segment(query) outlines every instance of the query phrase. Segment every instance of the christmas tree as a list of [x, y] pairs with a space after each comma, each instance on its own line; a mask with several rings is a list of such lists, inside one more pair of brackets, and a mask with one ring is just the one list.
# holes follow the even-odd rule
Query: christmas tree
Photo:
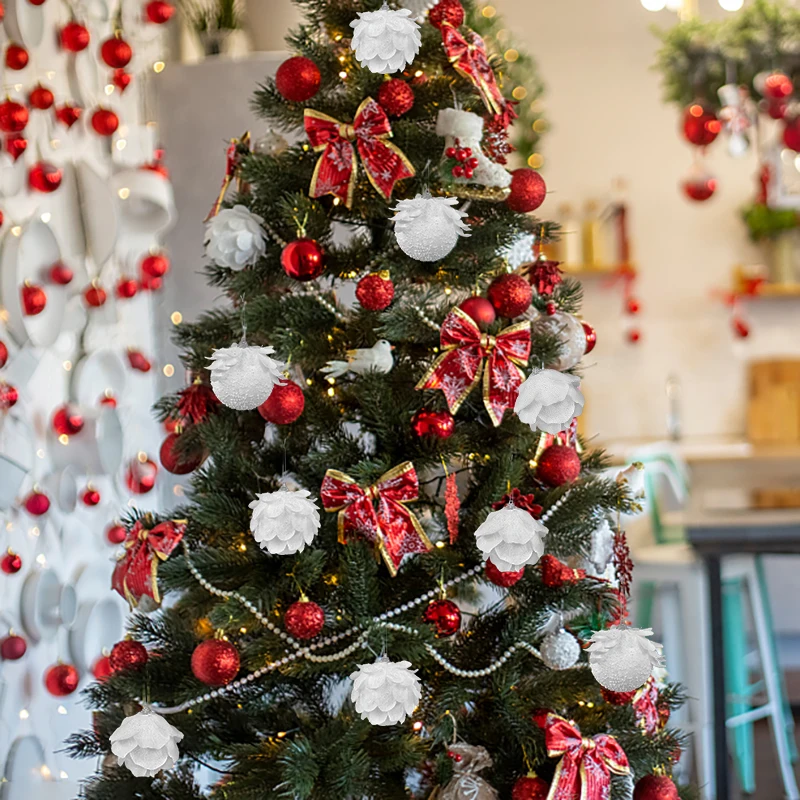
[[[222, 193], [207, 221], [207, 276], [232, 303], [180, 328], [177, 336], [194, 383], [158, 405], [162, 417], [182, 422], [174, 451], [177, 465], [194, 472], [189, 503], [166, 516], [133, 515], [113, 586], [139, 609], [131, 623], [131, 663], [88, 691], [97, 723], [70, 743], [75, 755], [109, 756], [84, 791], [89, 800], [127, 798], [416, 798], [573, 797], [606, 798], [637, 798], [678, 796], [669, 774], [681, 738], [665, 725], [681, 691], [652, 677], [660, 648], [625, 622], [631, 568], [618, 518], [637, 506], [637, 469], [608, 478], [603, 455], [580, 445], [575, 420], [584, 407], [577, 370], [595, 335], [577, 316], [581, 289], [540, 252], [558, 228], [531, 215], [545, 199], [545, 183], [533, 169], [502, 166], [515, 113], [502, 62], [468, 26], [459, 0], [442, 0], [427, 12], [348, 0], [303, 0], [307, 23], [287, 38], [293, 56], [257, 91], [253, 105], [272, 126], [297, 134], [291, 147], [277, 134], [231, 141]], [[221, 775], [210, 789], [196, 781], [201, 764]]]

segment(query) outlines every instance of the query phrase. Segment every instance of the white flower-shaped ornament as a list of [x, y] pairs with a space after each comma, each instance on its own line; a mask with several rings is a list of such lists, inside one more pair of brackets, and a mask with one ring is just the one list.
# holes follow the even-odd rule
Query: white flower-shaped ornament
[[250, 524], [250, 529], [261, 548], [269, 553], [279, 555], [289, 555], [301, 552], [306, 546], [311, 544], [320, 527], [320, 516], [315, 500], [310, 498], [310, 492], [304, 489], [289, 491], [282, 487], [278, 492], [260, 494], [249, 506], [253, 511]]
[[163, 770], [173, 768], [179, 757], [178, 743], [183, 739], [183, 733], [169, 723], [160, 715], [146, 706], [141, 712], [125, 718], [119, 728], [110, 736], [111, 750], [118, 760], [118, 764], [123, 764], [137, 777], [153, 777]]
[[420, 47], [421, 37], [418, 24], [412, 18], [412, 11], [404, 8], [393, 10], [384, 2], [383, 6], [377, 11], [359, 13], [358, 18], [349, 24], [354, 30], [351, 46], [362, 67], [367, 67], [371, 72], [389, 74], [403, 70], [406, 66], [411, 64]]
[[274, 386], [283, 382], [285, 364], [269, 357], [275, 352], [273, 347], [248, 346], [244, 338], [240, 343], [224, 348], [214, 350], [210, 358], [212, 364], [208, 367], [211, 377], [211, 385], [218, 399], [227, 406], [236, 410], [251, 410], [256, 408], [268, 399]]
[[231, 208], [222, 210], [208, 221], [206, 228], [206, 256], [217, 265], [237, 270], [256, 263], [266, 252], [266, 240], [262, 226], [263, 218], [253, 213], [243, 205], [236, 205]]
[[534, 430], [554, 434], [567, 430], [573, 418], [580, 415], [584, 406], [584, 398], [579, 388], [579, 377], [563, 373], [551, 369], [533, 370], [520, 387], [514, 409], [519, 418]]
[[374, 663], [362, 665], [350, 676], [353, 681], [351, 699], [355, 705], [356, 711], [373, 725], [387, 726], [403, 722], [414, 710], [418, 704], [421, 696], [421, 683], [409, 661], [392, 662], [385, 656], [381, 656]]
[[477, 546], [482, 552], [485, 560], [491, 560], [492, 564], [501, 572], [515, 572], [527, 565], [536, 564], [544, 551], [544, 538], [548, 532], [546, 527], [528, 512], [510, 504], [499, 510], [491, 512], [475, 532]]

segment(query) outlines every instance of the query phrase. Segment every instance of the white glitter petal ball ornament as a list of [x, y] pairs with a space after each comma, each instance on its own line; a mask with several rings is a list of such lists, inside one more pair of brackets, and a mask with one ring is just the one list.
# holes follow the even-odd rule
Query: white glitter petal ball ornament
[[580, 415], [584, 406], [584, 398], [579, 388], [580, 379], [576, 376], [559, 372], [553, 369], [533, 370], [520, 387], [514, 409], [519, 418], [534, 430], [554, 434], [567, 430], [573, 418]]
[[161, 770], [173, 768], [179, 757], [177, 743], [183, 739], [183, 734], [159, 715], [146, 706], [141, 712], [125, 718], [119, 728], [110, 735], [111, 752], [117, 757], [119, 766], [123, 764], [137, 777], [155, 777]]
[[414, 12], [405, 8], [391, 10], [386, 2], [378, 11], [359, 12], [358, 18], [349, 24], [354, 30], [351, 45], [357, 59], [362, 67], [367, 67], [371, 72], [389, 74], [400, 71], [412, 63], [420, 48], [421, 40], [419, 25], [412, 18]]
[[211, 384], [215, 394], [224, 405], [236, 410], [253, 410], [266, 401], [275, 385], [283, 383], [285, 364], [269, 357], [275, 352], [273, 347], [249, 346], [244, 338], [240, 342], [229, 347], [215, 350], [209, 359], [213, 362], [208, 368], [211, 376]]
[[492, 564], [501, 572], [515, 572], [527, 565], [536, 564], [544, 551], [544, 538], [548, 532], [546, 527], [526, 511], [510, 504], [499, 510], [491, 512], [475, 532], [476, 544], [483, 554], [485, 560], [491, 560]]
[[543, 640], [539, 649], [543, 662], [549, 669], [560, 670], [568, 669], [576, 664], [580, 656], [581, 648], [579, 643], [573, 635], [561, 627], [558, 631], [548, 633]]
[[421, 683], [409, 661], [392, 662], [385, 656], [381, 656], [374, 663], [362, 665], [350, 676], [353, 681], [351, 699], [362, 719], [368, 720], [371, 724], [385, 726], [403, 722], [417, 708], [421, 695]]
[[394, 210], [395, 235], [398, 245], [405, 254], [416, 260], [425, 262], [436, 261], [448, 255], [454, 249], [459, 237], [469, 237], [469, 226], [462, 221], [468, 214], [453, 207], [458, 203], [458, 198], [432, 197], [427, 191], [412, 199], [399, 201]]
[[263, 218], [254, 214], [242, 204], [234, 207], [222, 210], [208, 221], [206, 228], [206, 256], [217, 265], [237, 270], [255, 264], [266, 252], [266, 239], [262, 228]]
[[615, 626], [607, 630], [595, 632], [590, 640], [592, 644], [588, 647], [590, 668], [596, 680], [605, 688], [611, 691], [622, 692], [634, 691], [644, 684], [651, 674], [654, 668], [663, 666], [662, 645], [647, 639], [653, 632], [651, 628], [643, 629], [620, 626]]
[[250, 529], [262, 550], [277, 555], [289, 555], [301, 552], [313, 541], [320, 527], [320, 517], [316, 501], [310, 498], [310, 492], [304, 489], [290, 491], [283, 487], [277, 492], [257, 494], [257, 499], [248, 505], [253, 511], [250, 523]]

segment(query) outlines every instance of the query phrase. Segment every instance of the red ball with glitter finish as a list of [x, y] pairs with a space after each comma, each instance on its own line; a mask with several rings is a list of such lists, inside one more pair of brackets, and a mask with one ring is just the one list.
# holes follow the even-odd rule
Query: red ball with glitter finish
[[144, 645], [137, 641], [126, 639], [115, 644], [112, 649], [109, 658], [110, 666], [112, 673], [117, 673], [125, 671], [132, 671], [141, 669], [148, 661], [149, 655]]
[[275, 386], [266, 401], [258, 407], [259, 414], [268, 422], [280, 425], [286, 425], [295, 422], [303, 412], [305, 404], [305, 394], [298, 384], [287, 380], [284, 384]]
[[27, 108], [22, 104], [12, 100], [8, 99], [0, 103], [0, 131], [7, 133], [19, 133], [25, 128], [29, 120], [29, 113]]
[[91, 307], [100, 307], [104, 305], [107, 299], [107, 292], [98, 284], [93, 282], [90, 286], [85, 289], [83, 294], [85, 302]]
[[706, 146], [712, 144], [719, 134], [722, 126], [720, 121], [712, 110], [700, 103], [695, 102], [689, 105], [684, 111], [683, 124], [683, 134], [685, 139], [692, 144], [698, 146]]
[[51, 504], [49, 499], [46, 494], [34, 490], [25, 498], [24, 503], [25, 510], [30, 514], [34, 516], [40, 516], [48, 512]]
[[491, 560], [487, 560], [485, 564], [485, 577], [492, 583], [503, 588], [508, 588], [516, 584], [523, 576], [525, 571], [524, 567], [517, 571], [503, 572], [496, 567]]
[[580, 459], [577, 453], [572, 447], [554, 444], [545, 449], [538, 460], [536, 475], [541, 481], [550, 486], [555, 487], [574, 482], [580, 474], [581, 468]]
[[125, 478], [126, 486], [133, 494], [145, 494], [151, 491], [155, 484], [158, 468], [157, 464], [149, 458], [142, 460], [138, 458], [133, 458], [126, 469]]
[[121, 299], [131, 299], [137, 294], [139, 286], [137, 281], [131, 278], [121, 277], [118, 281], [115, 288], [116, 296]]
[[145, 373], [147, 373], [152, 369], [152, 365], [148, 358], [140, 351], [135, 349], [129, 349], [127, 352], [129, 363], [132, 369]]
[[716, 179], [709, 175], [686, 178], [681, 185], [684, 194], [690, 199], [697, 202], [705, 202], [713, 196], [717, 188], [717, 183]]
[[589, 323], [584, 320], [581, 320], [581, 324], [585, 333], [586, 343], [584, 354], [588, 354], [595, 348], [597, 341], [597, 335], [595, 330]]
[[634, 789], [633, 800], [679, 800], [679, 794], [677, 788], [672, 779], [666, 776], [652, 775], [646, 775], [637, 782]]
[[27, 644], [25, 639], [17, 635], [11, 634], [4, 638], [0, 644], [0, 656], [4, 660], [13, 661], [18, 660], [24, 656], [27, 650]]
[[380, 105], [389, 116], [395, 117], [399, 117], [405, 114], [413, 107], [415, 98], [413, 89], [404, 81], [398, 78], [392, 78], [382, 83], [377, 94], [377, 100]]
[[479, 327], [483, 330], [494, 322], [496, 318], [496, 313], [494, 307], [488, 299], [477, 296], [472, 296], [463, 301], [459, 306], [460, 309], [474, 320]]
[[107, 540], [110, 544], [117, 545], [125, 541], [127, 534], [125, 527], [120, 524], [113, 523], [106, 529], [105, 534]]
[[0, 412], [9, 410], [11, 408], [17, 403], [19, 397], [18, 390], [12, 385], [0, 380]]
[[8, 68], [15, 71], [24, 69], [29, 64], [29, 55], [27, 50], [20, 45], [15, 44], [11, 44], [6, 48], [5, 59], [5, 63]]
[[395, 289], [388, 272], [376, 272], [365, 276], [359, 280], [356, 290], [356, 297], [363, 308], [372, 311], [382, 311], [389, 307], [393, 300]]
[[288, 607], [284, 616], [284, 622], [287, 632], [296, 639], [305, 640], [314, 638], [323, 630], [325, 619], [324, 611], [320, 606], [312, 601], [303, 598]]
[[176, 445], [181, 434], [173, 432], [166, 437], [161, 446], [159, 455], [162, 466], [169, 472], [176, 475], [182, 475], [190, 473], [199, 467], [205, 459], [205, 455], [202, 453], [198, 455], [178, 454], [176, 449]]
[[310, 99], [318, 92], [321, 82], [320, 70], [312, 60], [301, 56], [296, 56], [286, 60], [278, 67], [275, 78], [275, 84], [278, 91], [285, 99], [291, 102], [301, 103]]
[[107, 656], [100, 656], [94, 664], [92, 668], [92, 673], [96, 680], [102, 682], [106, 680], [111, 676], [112, 672], [110, 664], [110, 658]]
[[121, 38], [116, 37], [112, 37], [103, 42], [100, 49], [100, 55], [105, 64], [114, 69], [126, 67], [131, 60], [132, 56], [132, 50], [129, 44]]
[[69, 129], [77, 122], [80, 117], [82, 112], [82, 108], [66, 103], [56, 108], [55, 113], [56, 119]]
[[145, 7], [145, 14], [148, 21], [155, 24], [164, 24], [170, 20], [174, 14], [175, 10], [174, 6], [164, 0], [151, 0]]
[[168, 272], [170, 265], [169, 259], [163, 254], [150, 254], [143, 259], [141, 263], [141, 269], [144, 274], [154, 278], [158, 278], [162, 277]]
[[72, 664], [57, 664], [47, 669], [44, 680], [45, 686], [48, 692], [55, 697], [62, 697], [70, 695], [77, 689], [80, 678], [78, 671]]
[[11, 158], [16, 162], [19, 158], [26, 151], [28, 144], [27, 140], [19, 134], [12, 134], [7, 137], [6, 142], [6, 149]]
[[76, 53], [86, 49], [90, 41], [90, 35], [88, 29], [79, 23], [71, 21], [62, 28], [60, 36], [61, 47], [70, 52]]
[[46, 110], [52, 107], [55, 98], [53, 92], [39, 83], [29, 94], [29, 104], [33, 107], [39, 110]]
[[195, 677], [206, 685], [213, 686], [224, 686], [231, 682], [239, 672], [240, 664], [240, 656], [235, 646], [229, 642], [221, 639], [212, 639], [203, 642], [196, 647], [191, 658], [191, 668]]
[[8, 360], [8, 351], [7, 347], [4, 342], [0, 341], [0, 369], [2, 369], [6, 364]]
[[325, 268], [324, 259], [324, 251], [315, 240], [307, 238], [301, 238], [287, 244], [283, 249], [281, 255], [281, 264], [286, 274], [290, 277], [303, 282], [318, 278], [323, 272]]
[[465, 18], [465, 11], [459, 0], [441, 0], [429, 11], [429, 22], [436, 28], [441, 29], [442, 25], [446, 23], [456, 28], [460, 27], [463, 23]]
[[533, 292], [530, 284], [521, 276], [510, 272], [499, 276], [490, 283], [487, 292], [487, 297], [499, 316], [509, 318], [519, 317], [531, 306]]
[[53, 415], [52, 422], [53, 429], [58, 436], [65, 435], [70, 436], [78, 434], [84, 428], [84, 419], [80, 412], [75, 408], [67, 404], [57, 408]]
[[96, 506], [100, 503], [101, 499], [100, 493], [95, 489], [91, 487], [86, 487], [81, 496], [81, 499], [84, 505], [88, 507], [92, 507]]
[[530, 775], [521, 777], [516, 781], [512, 789], [511, 800], [546, 800], [549, 793], [550, 787], [546, 781], [536, 776]]
[[26, 283], [21, 290], [21, 297], [23, 310], [26, 316], [35, 316], [41, 313], [45, 309], [47, 301], [46, 293], [40, 286]]
[[0, 560], [0, 569], [4, 573], [9, 575], [18, 573], [22, 567], [22, 561], [20, 556], [12, 551], [8, 550]]
[[415, 434], [420, 437], [434, 437], [440, 439], [447, 439], [453, 434], [455, 427], [455, 418], [447, 411], [434, 411], [423, 408], [416, 412], [411, 419], [411, 427]]
[[62, 262], [58, 261], [52, 265], [49, 271], [49, 278], [53, 283], [62, 286], [70, 285], [74, 277], [74, 271]]
[[605, 701], [613, 705], [622, 706], [627, 705], [633, 700], [637, 690], [626, 692], [616, 692], [609, 690], [604, 687], [601, 687], [601, 695]]
[[61, 184], [62, 178], [62, 173], [61, 169], [47, 162], [39, 161], [34, 164], [29, 170], [28, 179], [30, 188], [43, 193], [50, 193], [58, 189]]
[[526, 213], [536, 210], [541, 206], [545, 199], [547, 191], [545, 181], [537, 171], [529, 168], [520, 168], [513, 171], [510, 187], [510, 193], [505, 202], [510, 209], [519, 213]]
[[423, 615], [424, 621], [434, 626], [438, 636], [450, 636], [456, 633], [461, 627], [461, 611], [457, 604], [450, 600], [444, 599], [439, 599], [431, 602], [426, 609]]
[[117, 130], [119, 126], [119, 118], [116, 113], [106, 108], [99, 108], [92, 113], [91, 122], [92, 127], [97, 134], [104, 137], [108, 137], [114, 134]]

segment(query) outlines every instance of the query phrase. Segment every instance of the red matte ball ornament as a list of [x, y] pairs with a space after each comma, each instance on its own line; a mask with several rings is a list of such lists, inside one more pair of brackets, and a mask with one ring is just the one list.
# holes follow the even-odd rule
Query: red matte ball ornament
[[131, 60], [132, 56], [132, 50], [129, 44], [119, 37], [113, 37], [104, 41], [101, 46], [100, 51], [101, 58], [105, 64], [114, 69], [122, 68], [126, 67]]
[[22, 560], [20, 556], [9, 549], [0, 560], [0, 569], [4, 573], [9, 575], [18, 573], [22, 567]]
[[97, 659], [92, 668], [92, 673], [96, 680], [102, 682], [108, 679], [112, 673], [109, 657], [104, 655]]
[[495, 278], [490, 284], [487, 291], [487, 297], [499, 316], [509, 318], [515, 318], [524, 313], [531, 305], [533, 293], [530, 284], [521, 275], [506, 273]]
[[116, 296], [121, 299], [132, 299], [138, 292], [139, 286], [137, 280], [123, 276], [118, 281], [115, 288]]
[[78, 671], [72, 664], [57, 664], [50, 667], [45, 673], [45, 687], [50, 694], [56, 697], [62, 697], [70, 695], [77, 689], [80, 678]]
[[34, 490], [27, 495], [24, 501], [25, 510], [30, 514], [34, 516], [41, 516], [48, 512], [51, 504], [47, 494]]
[[308, 238], [301, 238], [287, 244], [283, 249], [281, 255], [281, 265], [288, 276], [302, 282], [310, 281], [319, 277], [325, 269], [324, 256], [324, 251], [315, 240]]
[[106, 529], [105, 534], [107, 540], [110, 544], [117, 545], [125, 541], [127, 534], [125, 527], [117, 523], [113, 523]]
[[10, 634], [0, 642], [0, 657], [4, 660], [13, 661], [18, 660], [24, 656], [27, 650], [27, 645], [26, 640], [22, 637], [14, 634]]
[[46, 308], [47, 298], [45, 291], [39, 286], [26, 282], [21, 289], [21, 298], [23, 311], [26, 316], [35, 316], [41, 313]]
[[112, 649], [109, 658], [110, 666], [112, 673], [117, 673], [125, 671], [132, 671], [141, 669], [147, 662], [149, 658], [148, 652], [144, 645], [136, 640], [126, 639], [115, 644]]
[[191, 668], [194, 675], [197, 679], [209, 686], [224, 686], [231, 682], [237, 675], [240, 667], [240, 657], [235, 645], [222, 639], [212, 639], [200, 643], [193, 652], [191, 659]]
[[119, 118], [116, 113], [106, 108], [99, 108], [92, 113], [91, 122], [92, 127], [96, 133], [101, 136], [108, 137], [114, 134], [117, 130], [119, 126]]
[[275, 84], [278, 91], [285, 99], [291, 102], [302, 103], [310, 99], [318, 92], [321, 82], [321, 73], [316, 64], [310, 59], [300, 56], [295, 56], [284, 61], [277, 69], [275, 79]]
[[59, 436], [65, 435], [72, 436], [77, 434], [84, 428], [84, 418], [78, 409], [68, 404], [66, 404], [57, 408], [53, 415], [52, 422], [52, 426], [55, 433]]
[[145, 14], [148, 21], [155, 24], [164, 24], [170, 20], [174, 14], [175, 10], [174, 6], [164, 0], [150, 0], [145, 7]]
[[8, 360], [8, 351], [7, 347], [4, 342], [0, 341], [0, 369], [2, 369], [6, 364]]
[[46, 110], [52, 107], [54, 103], [54, 93], [49, 89], [39, 84], [29, 93], [29, 104], [33, 107], [39, 110]]
[[176, 475], [185, 475], [195, 470], [202, 464], [206, 457], [202, 452], [198, 455], [178, 454], [176, 446], [181, 434], [172, 431], [164, 440], [161, 446], [159, 455], [162, 466], [169, 472]]
[[482, 330], [486, 328], [494, 322], [496, 318], [496, 313], [493, 305], [488, 299], [477, 296], [472, 296], [463, 301], [459, 306], [460, 309], [475, 321]]
[[84, 299], [87, 305], [95, 308], [103, 306], [107, 299], [107, 293], [98, 283], [94, 282], [83, 291]]
[[15, 44], [11, 44], [6, 48], [5, 59], [5, 63], [8, 68], [15, 71], [24, 69], [29, 64], [29, 55], [27, 50], [20, 45]]
[[49, 271], [49, 278], [53, 283], [62, 286], [70, 285], [74, 277], [74, 271], [71, 269], [61, 261], [53, 263]]
[[280, 425], [286, 425], [295, 422], [302, 414], [305, 404], [305, 394], [299, 385], [288, 380], [283, 384], [274, 386], [267, 400], [258, 407], [259, 414], [268, 422]]
[[97, 506], [101, 500], [101, 496], [99, 492], [91, 486], [87, 486], [81, 494], [81, 500], [85, 506], [90, 507]]
[[47, 162], [39, 161], [32, 165], [29, 171], [28, 176], [29, 185], [31, 189], [44, 193], [51, 193], [58, 189], [61, 184], [62, 178], [62, 173], [61, 169]]
[[7, 133], [19, 133], [25, 128], [29, 120], [29, 113], [27, 108], [22, 104], [12, 100], [7, 99], [0, 104], [0, 131]]
[[169, 258], [163, 254], [151, 254], [142, 259], [141, 265], [141, 269], [144, 274], [153, 278], [161, 278], [168, 272], [170, 265]]
[[503, 588], [509, 588], [518, 582], [523, 576], [525, 571], [524, 567], [517, 571], [503, 572], [496, 567], [491, 560], [487, 560], [485, 564], [485, 577], [492, 583]]
[[284, 616], [284, 623], [288, 633], [295, 638], [305, 640], [315, 638], [324, 628], [325, 617], [323, 609], [317, 604], [302, 596], [301, 599], [288, 607]]
[[450, 636], [456, 633], [460, 629], [462, 617], [460, 609], [457, 604], [450, 600], [446, 599], [439, 599], [431, 602], [426, 609], [423, 615], [424, 621], [432, 625], [435, 629], [438, 636]]
[[683, 120], [683, 134], [686, 140], [696, 146], [708, 146], [717, 138], [723, 125], [712, 110], [701, 103], [696, 102], [691, 104], [685, 109]]
[[65, 50], [75, 53], [82, 51], [87, 47], [90, 41], [90, 35], [88, 29], [83, 25], [72, 20], [62, 28], [60, 36], [61, 47]]
[[510, 188], [510, 193], [506, 199], [506, 203], [510, 209], [519, 213], [526, 213], [531, 212], [539, 208], [545, 200], [547, 190], [545, 181], [537, 171], [526, 167], [513, 170]]
[[575, 450], [571, 447], [563, 445], [552, 444], [543, 451], [538, 460], [536, 475], [542, 482], [550, 486], [555, 487], [574, 482], [580, 474], [581, 467], [580, 458]]

